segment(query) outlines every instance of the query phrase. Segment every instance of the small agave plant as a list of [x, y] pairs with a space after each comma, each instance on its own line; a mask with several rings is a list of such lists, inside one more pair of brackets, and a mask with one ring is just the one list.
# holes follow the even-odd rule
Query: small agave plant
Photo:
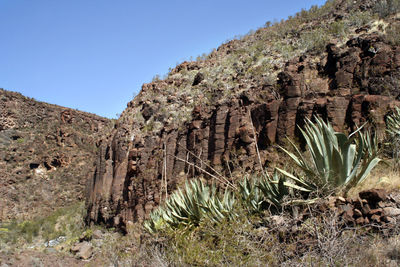
[[[259, 213], [268, 209], [272, 211], [280, 211], [285, 200], [293, 197], [292, 191], [296, 190], [304, 192], [311, 192], [312, 188], [309, 187], [308, 184], [299, 179], [291, 179], [292, 181], [287, 181], [286, 177], [281, 175], [275, 170], [272, 176], [266, 172], [263, 176], [251, 179], [246, 177], [239, 184], [239, 191], [245, 207], [249, 213]], [[306, 201], [296, 201], [300, 204], [310, 203]], [[291, 201], [287, 202], [291, 204]]]
[[263, 195], [261, 191], [258, 186], [260, 180], [256, 179], [250, 179], [246, 176], [243, 180], [244, 181], [239, 182], [239, 190], [242, 202], [244, 206], [250, 214], [251, 213], [258, 213], [266, 209], [266, 203]]
[[298, 177], [284, 170], [278, 169], [281, 173], [290, 178], [303, 184], [305, 188], [313, 190], [323, 190], [323, 188], [330, 188], [341, 189], [345, 193], [352, 187], [362, 182], [376, 165], [382, 160], [378, 158], [377, 140], [370, 137], [369, 131], [363, 134], [360, 131], [362, 127], [357, 130], [348, 136], [343, 133], [335, 132], [330, 123], [325, 123], [320, 117], [315, 117], [315, 124], [308, 120], [306, 122], [305, 129], [300, 129], [302, 134], [306, 141], [307, 145], [307, 149], [311, 155], [311, 159], [306, 159], [294, 143], [290, 141], [296, 153], [290, 152], [284, 148], [280, 147], [293, 161], [302, 171], [304, 175], [303, 177]]

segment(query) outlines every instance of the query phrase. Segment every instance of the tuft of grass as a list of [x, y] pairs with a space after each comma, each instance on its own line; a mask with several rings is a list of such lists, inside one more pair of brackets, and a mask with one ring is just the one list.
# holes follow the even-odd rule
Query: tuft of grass
[[400, 45], [400, 24], [390, 24], [386, 29], [386, 33], [384, 37], [387, 42], [392, 45]]
[[351, 197], [357, 197], [358, 193], [364, 190], [372, 189], [377, 188], [384, 189], [388, 191], [400, 191], [400, 173], [396, 170], [388, 168], [388, 164], [381, 164], [376, 167], [371, 173], [368, 179], [351, 189], [348, 194]]

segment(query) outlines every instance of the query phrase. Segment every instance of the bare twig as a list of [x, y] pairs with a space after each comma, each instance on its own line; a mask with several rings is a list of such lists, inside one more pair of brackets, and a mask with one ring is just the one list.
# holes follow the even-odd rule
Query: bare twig
[[257, 140], [257, 138], [254, 126], [252, 121], [251, 112], [249, 108], [249, 117], [253, 133], [254, 144], [255, 144], [257, 154], [259, 162], [261, 169], [262, 172], [265, 178], [267, 178], [268, 177], [265, 172], [262, 164], [261, 157], [259, 151]]
[[167, 185], [168, 187], [167, 176], [167, 152], [166, 143], [164, 143], [164, 171], [165, 187], [165, 195], [167, 200], [168, 194], [168, 190]]
[[[183, 146], [177, 143], [177, 145], [181, 147], [187, 151], [189, 153], [196, 158], [203, 164], [207, 167], [209, 168], [216, 174], [220, 177], [220, 179], [224, 180], [225, 182], [222, 183], [227, 184], [234, 188], [236, 187], [226, 178], [226, 177], [221, 174], [208, 164], [204, 162], [204, 161], [191, 151], [186, 148]], [[204, 169], [200, 169], [201, 168], [195, 165], [194, 165], [195, 167], [201, 170], [203, 170]], [[188, 162], [189, 161], [183, 161], [185, 162], [189, 164]], [[175, 155], [172, 156], [176, 157]], [[194, 164], [192, 163], [191, 163], [190, 164]], [[215, 176], [214, 174], [213, 176]]]
[[236, 187], [228, 181], [229, 182], [227, 182], [205, 170], [202, 168], [201, 168], [193, 163], [190, 162], [184, 159], [182, 159], [174, 155], [173, 156], [178, 160], [184, 162], [198, 169], [208, 175], [220, 182], [229, 186], [234, 189], [236, 189]]

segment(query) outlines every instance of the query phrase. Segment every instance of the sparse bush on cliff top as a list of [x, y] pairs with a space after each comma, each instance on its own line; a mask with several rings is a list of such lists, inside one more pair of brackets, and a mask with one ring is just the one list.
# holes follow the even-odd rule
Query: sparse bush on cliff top
[[400, 1], [398, 0], [381, 0], [383, 1], [378, 1], [374, 7], [374, 12], [378, 14], [380, 18], [384, 18], [392, 14], [394, 14], [400, 11]]

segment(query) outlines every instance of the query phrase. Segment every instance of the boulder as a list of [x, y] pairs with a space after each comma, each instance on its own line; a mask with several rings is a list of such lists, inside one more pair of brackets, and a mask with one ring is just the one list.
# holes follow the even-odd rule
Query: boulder
[[91, 244], [88, 242], [84, 241], [75, 245], [71, 248], [71, 251], [75, 253], [78, 258], [86, 260], [90, 258], [93, 252], [93, 248]]

